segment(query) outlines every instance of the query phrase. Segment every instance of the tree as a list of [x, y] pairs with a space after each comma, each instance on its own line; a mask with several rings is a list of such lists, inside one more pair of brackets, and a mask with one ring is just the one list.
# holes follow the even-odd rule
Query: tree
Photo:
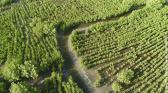
[[122, 89], [122, 87], [120, 83], [116, 81], [112, 84], [112, 89], [117, 92], [121, 91]]
[[0, 0], [0, 6], [2, 6], [8, 4], [12, 2], [12, 0]]
[[131, 80], [134, 76], [134, 71], [133, 71], [130, 69], [126, 69], [124, 70], [123, 70], [119, 73], [117, 75], [117, 79], [121, 82], [126, 84], [130, 84]]
[[15, 81], [20, 79], [21, 73], [19, 69], [20, 61], [16, 59], [12, 58], [13, 59], [8, 59], [5, 64], [2, 68], [1, 71], [2, 69], [2, 76], [7, 80], [11, 81]]
[[46, 35], [47, 35], [53, 31], [50, 29], [53, 29], [53, 27], [51, 23], [47, 21], [43, 21], [42, 19], [38, 17], [34, 17], [29, 24], [29, 25], [32, 29], [32, 32], [36, 34], [37, 36], [42, 37]]
[[32, 64], [32, 61], [25, 61], [23, 66], [23, 64], [19, 66], [21, 71], [22, 77], [30, 78], [30, 77], [34, 79], [36, 79], [38, 76], [37, 68]]
[[10, 59], [7, 61], [6, 62], [4, 66], [3, 66], [1, 70], [2, 70], [2, 76], [7, 80], [11, 81], [15, 81], [20, 80], [21, 77], [31, 78], [36, 79], [38, 76], [37, 68], [33, 65], [31, 61], [25, 61], [24, 64], [21, 64], [21, 61], [13, 58], [11, 59]]
[[166, 4], [166, 0], [147, 0], [146, 4], [149, 6], [152, 6], [152, 8], [156, 7], [157, 8], [161, 7], [165, 2]]
[[18, 83], [13, 83], [11, 84], [10, 93], [39, 93], [39, 91], [35, 88], [31, 86], [24, 82], [20, 82]]

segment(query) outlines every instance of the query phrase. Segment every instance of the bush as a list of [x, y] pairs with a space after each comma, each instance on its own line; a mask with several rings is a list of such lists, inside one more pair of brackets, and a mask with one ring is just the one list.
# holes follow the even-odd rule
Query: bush
[[12, 2], [12, 0], [0, 0], [0, 6], [2, 6], [8, 4]]
[[116, 81], [112, 84], [112, 87], [113, 91], [114, 91], [118, 92], [122, 90], [122, 87], [120, 83]]
[[22, 77], [25, 78], [25, 77], [27, 78], [31, 78], [36, 79], [38, 77], [38, 73], [37, 69], [32, 63], [32, 61], [25, 61], [24, 64], [19, 63], [22, 62], [18, 59], [10, 58], [12, 59], [7, 60], [5, 64], [1, 69], [2, 73], [1, 71], [3, 77], [7, 80], [12, 81], [17, 81], [21, 79]]
[[119, 73], [117, 75], [117, 79], [121, 82], [126, 84], [130, 84], [131, 80], [134, 76], [134, 71], [133, 71], [130, 69], [126, 69], [124, 70], [123, 70]]
[[19, 82], [21, 83], [13, 83], [11, 84], [10, 93], [39, 93], [39, 92], [36, 88], [31, 86], [24, 82]]
[[10, 59], [8, 59], [5, 64], [6, 65], [3, 65], [2, 69], [1, 67], [2, 72], [1, 72], [3, 77], [7, 80], [12, 81], [16, 81], [20, 79], [21, 73], [18, 66], [20, 65], [20, 60], [12, 58]]
[[157, 8], [161, 7], [162, 5], [166, 3], [166, 0], [147, 0], [146, 4], [149, 6], [153, 7], [152, 8], [156, 7]]

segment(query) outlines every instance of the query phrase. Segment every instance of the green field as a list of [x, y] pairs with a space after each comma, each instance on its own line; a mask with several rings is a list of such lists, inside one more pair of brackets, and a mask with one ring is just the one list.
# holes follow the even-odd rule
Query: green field
[[1, 0], [0, 3], [0, 93], [168, 93], [167, 86], [168, 80], [167, 76], [168, 44], [168, 2], [165, 0]]

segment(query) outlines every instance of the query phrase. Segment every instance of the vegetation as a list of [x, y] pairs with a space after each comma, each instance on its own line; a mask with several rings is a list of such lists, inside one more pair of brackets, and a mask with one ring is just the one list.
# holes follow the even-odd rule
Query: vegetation
[[[87, 29], [85, 33], [79, 31], [81, 30], [76, 30], [72, 33], [71, 40], [74, 50], [79, 57], [83, 60], [82, 64], [84, 64], [88, 69], [92, 69], [96, 70], [101, 78], [98, 81], [101, 86], [106, 85], [111, 85], [115, 81], [121, 83], [125, 83], [121, 86], [123, 87], [123, 92], [128, 93], [140, 93], [138, 92], [145, 93], [165, 93], [166, 82], [166, 71], [165, 67], [167, 67], [165, 62], [165, 58], [167, 54], [165, 45], [166, 47], [167, 38], [165, 41], [165, 37], [167, 37], [167, 30], [168, 26], [166, 25], [168, 22], [167, 16], [168, 6], [163, 2], [159, 0], [150, 0], [152, 1], [147, 1], [148, 5], [141, 9], [137, 10], [114, 21], [102, 22], [96, 24], [91, 26]], [[116, 91], [118, 87], [112, 90]]]
[[0, 85], [0, 93], [8, 93], [9, 92], [8, 89], [9, 84], [5, 81], [1, 80]]
[[12, 83], [11, 86], [10, 93], [39, 93], [37, 89], [36, 88], [31, 86], [24, 82], [20, 82], [20, 83], [15, 84], [17, 83]]
[[117, 77], [118, 81], [119, 81], [126, 84], [130, 84], [131, 82], [131, 80], [134, 76], [134, 71], [133, 71], [129, 69], [124, 69], [126, 70], [123, 70], [119, 73], [118, 73]]
[[[61, 75], [62, 71], [62, 67], [64, 66], [64, 61], [61, 54], [60, 54], [56, 39], [57, 35], [57, 30], [56, 32], [55, 27], [60, 26], [63, 28], [73, 26], [72, 24], [86, 23], [102, 19], [105, 19], [112, 16], [116, 16], [124, 13], [129, 11], [133, 6], [140, 5], [144, 4], [144, 0], [141, 0], [137, 2], [129, 1], [119, 0], [110, 1], [112, 0], [101, 1], [103, 0], [81, 0], [77, 3], [76, 0], [66, 0], [62, 1], [56, 0], [20, 0], [19, 3], [10, 6], [11, 8], [6, 10], [1, 13], [0, 20], [0, 34], [1, 32], [0, 41], [1, 39], [0, 46], [0, 64], [2, 65], [1, 69], [2, 77], [6, 80], [10, 82], [19, 82], [17, 83], [12, 83], [10, 90], [13, 93], [28, 92], [30, 88], [28, 86], [24, 81], [34, 81], [39, 78], [44, 77], [43, 74], [50, 73], [52, 67], [56, 67], [56, 73], [60, 73], [57, 75], [56, 81], [53, 82], [53, 84], [45, 86], [47, 87], [51, 86], [51, 91], [56, 91], [62, 93], [62, 91], [70, 93], [70, 91], [74, 92], [82, 92], [82, 90], [77, 87], [76, 83], [73, 83], [73, 79], [68, 79], [68, 81], [65, 81], [60, 78], [64, 77]], [[57, 81], [62, 82], [66, 83], [59, 83], [58, 91], [53, 89]], [[10, 1], [1, 0], [1, 5], [9, 2]], [[63, 25], [59, 25], [62, 21]], [[22, 90], [23, 88], [28, 90]], [[49, 89], [45, 91], [50, 91]]]
[[[166, 50], [165, 45], [165, 37], [167, 34], [167, 25], [168, 21], [167, 16], [168, 7], [165, 0], [19, 0], [19, 2], [8, 6], [3, 6], [12, 2], [12, 0], [1, 0], [0, 3], [0, 73], [0, 79], [5, 80], [5, 82], [0, 82], [0, 92], [5, 93], [10, 91], [12, 93], [84, 93], [83, 89], [78, 86], [78, 82], [75, 82], [69, 71], [65, 71], [65, 62], [60, 51], [60, 47], [58, 43], [59, 33], [61, 31], [67, 31], [80, 24], [92, 23], [93, 22], [98, 22], [102, 20], [109, 20], [112, 18], [117, 18], [111, 21], [99, 23], [91, 26], [87, 29], [85, 33], [77, 31], [73, 31], [71, 38], [72, 46], [78, 57], [81, 57], [83, 65], [89, 69], [92, 68], [99, 74], [100, 78], [96, 80], [96, 85], [99, 87], [105, 85], [112, 85], [112, 89], [115, 91], [122, 91], [128, 93], [132, 92], [136, 93], [140, 92], [159, 93], [163, 93], [166, 86], [165, 66], [166, 66], [165, 58], [167, 54], [164, 51]], [[122, 83], [123, 83], [129, 86], [123, 87]], [[65, 72], [69, 74], [66, 77]], [[139, 10], [135, 10], [138, 6]]]
[[64, 82], [62, 78], [62, 75], [58, 73], [54, 72], [52, 72], [51, 76], [46, 78], [45, 77], [44, 83], [44, 87], [45, 87], [43, 91], [41, 92], [44, 93], [83, 93], [83, 91], [78, 87], [76, 83], [74, 83], [72, 77], [69, 77], [67, 80], [67, 82]]
[[3, 77], [7, 80], [11, 81], [15, 81], [20, 79], [21, 73], [19, 67], [20, 61], [15, 59], [12, 59], [8, 60], [5, 64], [4, 66], [3, 64], [3, 67], [1, 69]]
[[118, 82], [114, 82], [112, 85], [112, 89], [116, 92], [120, 92], [122, 89], [122, 87], [120, 83]]
[[0, 2], [0, 6], [3, 6], [12, 2], [12, 0], [1, 0]]

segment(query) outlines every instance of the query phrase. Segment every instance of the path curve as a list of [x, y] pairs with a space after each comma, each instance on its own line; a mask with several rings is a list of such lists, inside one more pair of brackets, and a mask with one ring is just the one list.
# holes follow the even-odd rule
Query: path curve
[[129, 15], [135, 10], [141, 9], [146, 5], [142, 5], [140, 6], [134, 7], [129, 11], [128, 12], [115, 17], [111, 17], [104, 20], [99, 20], [95, 22], [89, 23], [84, 23], [80, 24], [77, 28], [73, 29], [72, 29], [69, 31], [68, 32], [62, 31], [61, 30], [58, 26], [58, 28], [56, 28], [57, 32], [58, 32], [56, 37], [57, 37], [58, 46], [61, 53], [64, 59], [65, 63], [64, 70], [72, 76], [74, 80], [78, 83], [79, 87], [83, 88], [84, 92], [87, 93], [102, 93], [106, 91], [102, 91], [107, 89], [109, 90], [110, 89], [104, 86], [99, 88], [95, 88], [93, 84], [88, 76], [88, 73], [86, 71], [81, 65], [79, 61], [79, 58], [75, 54], [72, 49], [71, 46], [70, 40], [70, 36], [73, 30], [74, 32], [74, 30], [81, 31], [85, 31], [92, 25], [97, 24], [103, 22], [113, 21], [118, 20], [122, 17], [125, 17]]

